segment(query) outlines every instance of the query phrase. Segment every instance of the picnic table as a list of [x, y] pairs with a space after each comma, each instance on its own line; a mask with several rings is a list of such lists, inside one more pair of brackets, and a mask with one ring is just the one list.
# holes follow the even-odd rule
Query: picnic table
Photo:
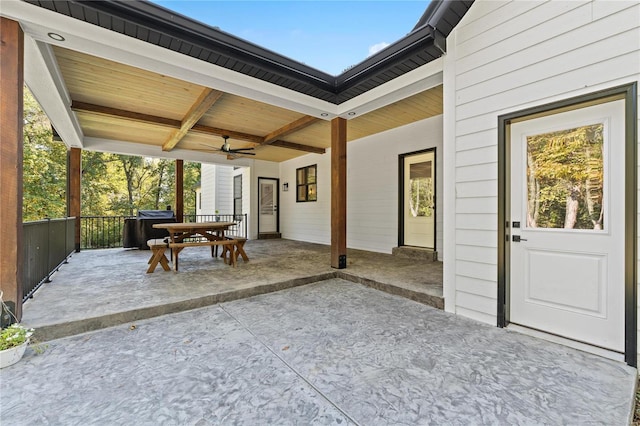
[[154, 224], [152, 228], [168, 230], [169, 236], [166, 240], [152, 240], [148, 243], [153, 253], [149, 263], [148, 273], [153, 272], [159, 263], [165, 270], [169, 270], [168, 261], [165, 255], [166, 248], [171, 250], [173, 269], [178, 272], [178, 255], [185, 247], [211, 246], [212, 256], [217, 256], [218, 246], [222, 247], [222, 256], [226, 262], [235, 267], [237, 257], [241, 256], [245, 262], [249, 260], [244, 250], [245, 238], [240, 238], [224, 235], [229, 228], [235, 226], [236, 222], [184, 222], [180, 223], [164, 223]]

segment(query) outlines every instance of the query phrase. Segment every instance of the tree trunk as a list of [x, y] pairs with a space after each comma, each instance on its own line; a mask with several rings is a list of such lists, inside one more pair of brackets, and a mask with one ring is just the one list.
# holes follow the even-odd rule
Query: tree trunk
[[536, 228], [539, 215], [539, 211], [540, 199], [539, 195], [540, 189], [538, 180], [536, 178], [536, 166], [531, 153], [527, 152], [528, 167], [527, 182], [528, 187], [527, 204], [527, 227]]
[[570, 187], [570, 193], [566, 199], [566, 208], [564, 226], [565, 229], [573, 229], [577, 221], [578, 210], [579, 206], [580, 185], [574, 185]]

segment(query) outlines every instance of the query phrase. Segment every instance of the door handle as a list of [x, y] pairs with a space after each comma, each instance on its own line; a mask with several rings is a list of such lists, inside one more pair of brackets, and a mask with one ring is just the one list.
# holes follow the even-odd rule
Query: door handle
[[529, 241], [526, 239], [520, 237], [522, 236], [517, 235], [513, 235], [512, 237], [512, 241], [514, 242]]

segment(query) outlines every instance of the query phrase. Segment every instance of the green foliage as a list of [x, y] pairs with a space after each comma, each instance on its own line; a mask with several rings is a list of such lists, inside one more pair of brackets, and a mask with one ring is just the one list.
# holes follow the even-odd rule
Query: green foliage
[[433, 215], [433, 207], [434, 203], [433, 196], [433, 180], [430, 178], [414, 178], [410, 180], [410, 198], [409, 203], [411, 212], [414, 217], [420, 216], [429, 217]]
[[23, 148], [23, 168], [24, 172], [23, 185], [23, 221], [39, 220], [45, 218], [54, 218], [66, 216], [66, 147], [61, 143], [53, 141], [53, 135], [51, 126], [46, 116], [40, 108], [30, 91], [25, 86], [24, 95], [24, 125]]
[[[81, 207], [83, 216], [133, 216], [140, 210], [151, 210], [164, 209], [170, 204], [175, 210], [175, 161], [171, 160], [140, 157], [82, 150]], [[25, 86], [24, 107], [24, 206], [23, 221], [29, 221], [66, 216], [66, 167], [67, 149], [63, 143], [53, 141], [51, 124], [27, 88]], [[185, 162], [183, 176], [185, 213], [194, 212], [196, 200], [193, 190], [200, 179], [200, 164]], [[110, 238], [120, 238], [121, 232], [115, 228], [115, 222], [100, 223], [100, 231]]]
[[572, 129], [532, 136], [527, 138], [528, 154], [527, 176], [528, 180], [528, 192], [529, 226], [549, 228], [601, 229], [603, 221], [603, 124], [595, 124]]
[[15, 323], [1, 330], [0, 331], [0, 350], [5, 350], [14, 347], [18, 346], [28, 341], [31, 336], [33, 335], [34, 329], [25, 327], [17, 323]]

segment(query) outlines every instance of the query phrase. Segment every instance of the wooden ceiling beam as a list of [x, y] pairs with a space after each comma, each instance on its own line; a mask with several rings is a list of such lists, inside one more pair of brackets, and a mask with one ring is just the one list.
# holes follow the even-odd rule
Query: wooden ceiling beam
[[187, 134], [191, 129], [200, 119], [215, 103], [223, 94], [222, 92], [208, 88], [205, 88], [194, 104], [191, 107], [181, 122], [180, 128], [174, 131], [167, 140], [163, 143], [162, 148], [163, 151], [171, 151]]
[[181, 121], [167, 118], [150, 115], [93, 104], [75, 101], [72, 100], [71, 109], [75, 111], [93, 113], [102, 115], [120, 117], [132, 121], [140, 122], [148, 124], [154, 124], [168, 127], [177, 128], [181, 127]]
[[323, 148], [317, 147], [279, 140], [275, 140], [269, 144], [276, 147], [278, 147], [296, 150], [307, 152], [321, 154], [323, 154], [327, 151]]
[[[182, 122], [178, 120], [161, 117], [108, 107], [88, 103], [73, 101], [71, 107], [74, 111], [91, 113], [121, 118], [132, 121], [155, 125], [159, 125], [176, 129], [181, 128]], [[196, 124], [191, 127], [190, 132], [219, 136], [228, 136], [232, 139], [239, 140], [260, 145], [264, 144], [265, 138], [261, 136], [208, 126]], [[276, 139], [267, 144], [279, 147], [313, 153], [324, 154], [326, 149]]]
[[197, 124], [191, 128], [192, 132], [218, 136], [229, 136], [229, 138], [248, 142], [257, 144], [261, 144], [264, 139], [260, 136], [218, 128], [202, 125]]
[[288, 124], [266, 135], [262, 143], [264, 145], [272, 144], [273, 142], [282, 138], [287, 135], [302, 129], [320, 120], [321, 119], [311, 116], [303, 116], [303, 117]]

